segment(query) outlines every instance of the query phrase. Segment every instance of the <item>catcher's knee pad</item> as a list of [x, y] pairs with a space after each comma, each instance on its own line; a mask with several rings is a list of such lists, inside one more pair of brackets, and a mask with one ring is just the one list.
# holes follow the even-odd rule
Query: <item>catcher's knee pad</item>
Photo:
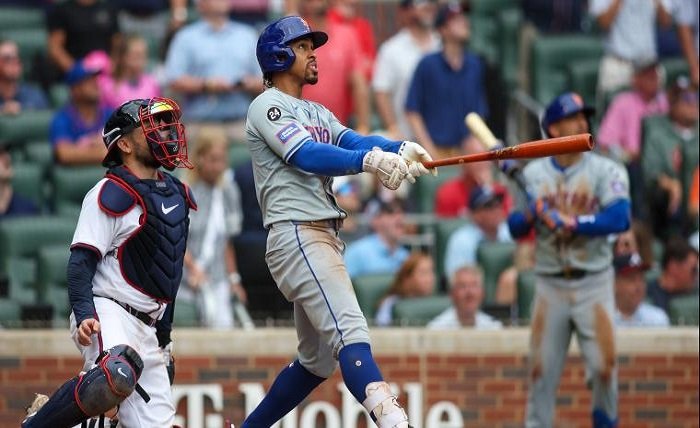
[[135, 389], [143, 368], [143, 363], [137, 352], [128, 345], [118, 345], [108, 349], [99, 361], [97, 365], [81, 376], [75, 389], [75, 395], [78, 406], [89, 417], [100, 415], [113, 408], [126, 399]]

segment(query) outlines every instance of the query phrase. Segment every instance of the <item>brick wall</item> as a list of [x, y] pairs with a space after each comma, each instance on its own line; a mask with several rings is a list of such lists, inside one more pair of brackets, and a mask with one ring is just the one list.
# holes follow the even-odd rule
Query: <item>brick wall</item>
[[[516, 347], [508, 343], [511, 338], [492, 333], [491, 347], [481, 346], [489, 342], [487, 336], [472, 338], [472, 352], [455, 352], [454, 349], [470, 348], [470, 335], [449, 336], [443, 340], [445, 346], [432, 346], [428, 343], [416, 343], [414, 352], [407, 352], [404, 345], [417, 337], [393, 339], [387, 332], [382, 332], [381, 344], [374, 338], [379, 363], [386, 378], [402, 388], [402, 402], [410, 402], [405, 389], [421, 390], [422, 397], [414, 394], [409, 411], [422, 414], [420, 422], [424, 428], [429, 411], [440, 401], [450, 402], [460, 413], [465, 427], [519, 427], [524, 417], [527, 387], [526, 331], [519, 331], [515, 337]], [[643, 335], [625, 342], [618, 353], [621, 427], [698, 427], [698, 375], [697, 328], [677, 335], [674, 346]], [[246, 398], [240, 389], [243, 385], [258, 384], [266, 389], [277, 372], [293, 356], [294, 332], [281, 333], [287, 345], [261, 352], [265, 347], [245, 346], [250, 342], [264, 342], [265, 338], [228, 333], [227, 340], [218, 343], [221, 338], [209, 338], [218, 342], [215, 348], [208, 350], [199, 346], [186, 346], [177, 360], [177, 388], [186, 391], [189, 385], [208, 384], [220, 389], [223, 401], [220, 406], [205, 399], [204, 414], [221, 414], [239, 424], [245, 412]], [[15, 427], [34, 392], [48, 393], [81, 367], [81, 361], [70, 354], [64, 345], [52, 356], [26, 355], [21, 346], [13, 357], [0, 333], [0, 427]], [[575, 346], [568, 359], [557, 397], [557, 427], [590, 427], [590, 394], [585, 386], [583, 365]], [[313, 393], [308, 402], [327, 401], [342, 413], [342, 394], [338, 388], [341, 378], [337, 374]], [[178, 414], [187, 417], [187, 398], [178, 401]], [[426, 332], [395, 332], [395, 336], [416, 335], [420, 342]], [[387, 352], [392, 344], [386, 341], [395, 342], [397, 353]], [[323, 426], [321, 417], [314, 426]], [[302, 406], [297, 417], [304, 416]], [[350, 426], [364, 427], [363, 422]], [[178, 345], [187, 339], [179, 337]], [[415, 407], [416, 400], [424, 404]], [[250, 350], [247, 355], [241, 348]]]

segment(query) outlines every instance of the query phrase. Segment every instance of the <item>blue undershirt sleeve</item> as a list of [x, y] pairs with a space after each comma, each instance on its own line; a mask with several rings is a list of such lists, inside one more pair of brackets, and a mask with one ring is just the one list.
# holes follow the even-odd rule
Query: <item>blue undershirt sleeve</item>
[[350, 129], [346, 129], [340, 136], [338, 145], [342, 148], [350, 150], [370, 150], [374, 147], [378, 147], [382, 149], [382, 151], [397, 153], [403, 141], [396, 141], [387, 139], [377, 135], [363, 136]]
[[365, 155], [370, 150], [350, 150], [329, 144], [319, 143], [311, 140], [307, 140], [298, 148], [288, 161], [293, 166], [307, 172], [324, 176], [342, 176], [356, 174], [362, 172], [363, 159]]
[[161, 319], [156, 322], [156, 334], [158, 342], [159, 347], [163, 348], [169, 343], [171, 342], [171, 337], [172, 323], [174, 318], [174, 314], [175, 298], [174, 300], [168, 303], [165, 311]]
[[630, 222], [631, 212], [629, 199], [619, 199], [606, 207], [606, 208], [594, 215], [582, 215], [577, 217], [577, 224], [575, 232], [582, 235], [597, 236], [623, 232], [630, 228]]
[[70, 305], [75, 316], [76, 324], [78, 327], [83, 320], [96, 317], [96, 313], [93, 300], [92, 287], [92, 280], [96, 271], [99, 256], [92, 250], [81, 247], [74, 247], [71, 252], [67, 268], [67, 279]]
[[515, 211], [509, 215], [507, 220], [511, 236], [516, 239], [520, 238], [527, 235], [530, 231], [533, 224], [526, 219], [526, 215], [519, 211]]

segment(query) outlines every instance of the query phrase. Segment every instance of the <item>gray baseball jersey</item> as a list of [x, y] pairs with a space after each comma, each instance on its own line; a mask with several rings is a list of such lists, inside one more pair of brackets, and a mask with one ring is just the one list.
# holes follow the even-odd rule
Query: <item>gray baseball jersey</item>
[[317, 142], [338, 145], [339, 138], [346, 129], [327, 108], [317, 103], [293, 97], [282, 92], [274, 87], [266, 90], [251, 103], [247, 117], [246, 130], [253, 163], [257, 196], [263, 215], [263, 222], [266, 227], [276, 222], [293, 220], [300, 221], [311, 221], [346, 217], [346, 212], [339, 207], [332, 192], [332, 177], [323, 177], [302, 171], [287, 164], [289, 160], [305, 141], [313, 140]]
[[[524, 174], [529, 190], [533, 197], [543, 199], [550, 206], [565, 214], [576, 216], [594, 215], [599, 211], [618, 199], [629, 199], [629, 181], [626, 172], [622, 166], [609, 159], [594, 153], [586, 153], [579, 162], [563, 170], [556, 165], [552, 158], [543, 158], [532, 161], [524, 168]], [[601, 271], [610, 266], [612, 259], [612, 248], [606, 236], [593, 236], [577, 235], [563, 237], [550, 230], [541, 222], [537, 222], [536, 261], [535, 271], [539, 273], [551, 273], [562, 272], [565, 267], [593, 272]]]

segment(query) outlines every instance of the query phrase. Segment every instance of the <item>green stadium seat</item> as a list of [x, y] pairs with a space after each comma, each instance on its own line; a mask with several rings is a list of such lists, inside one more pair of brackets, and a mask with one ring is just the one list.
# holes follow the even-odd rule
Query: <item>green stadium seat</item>
[[53, 152], [50, 142], [46, 140], [41, 141], [34, 141], [26, 143], [24, 146], [25, 159], [30, 162], [37, 164], [41, 167], [43, 172], [47, 172], [54, 163]]
[[13, 218], [0, 221], [0, 272], [0, 276], [8, 276], [10, 283], [10, 298], [24, 302], [31, 303], [36, 300], [37, 266], [36, 257], [40, 249], [47, 245], [69, 245], [76, 225], [76, 220], [53, 216], [39, 216], [37, 217]]
[[536, 280], [534, 271], [529, 270], [527, 271], [521, 271], [518, 273], [517, 284], [518, 317], [521, 322], [525, 323], [530, 320], [533, 301], [535, 294], [535, 282]]
[[0, 298], [0, 325], [4, 328], [17, 328], [20, 324], [20, 317], [21, 303], [13, 300], [9, 299]]
[[13, 166], [14, 175], [12, 181], [13, 187], [16, 193], [32, 200], [37, 206], [42, 207], [43, 205], [43, 192], [42, 169], [40, 165], [33, 163], [15, 163]]
[[496, 291], [499, 276], [504, 270], [513, 265], [513, 258], [516, 246], [515, 242], [482, 242], [477, 249], [477, 261], [484, 273], [485, 303], [495, 303]]
[[669, 314], [672, 325], [692, 325], [697, 326], [699, 322], [699, 297], [697, 293], [696, 294], [679, 297], [675, 297], [670, 300]]
[[358, 276], [352, 279], [353, 286], [360, 308], [367, 319], [373, 320], [380, 300], [386, 293], [390, 287], [394, 277], [394, 274], [377, 274], [375, 275], [364, 275]]
[[437, 177], [430, 175], [421, 177], [413, 186], [411, 191], [413, 196], [413, 200], [417, 201], [417, 208], [420, 213], [434, 213], [435, 197], [438, 187], [445, 182], [460, 175], [462, 170], [459, 166], [441, 167]]
[[54, 108], [59, 109], [68, 103], [70, 98], [70, 94], [68, 86], [64, 84], [55, 84], [50, 88], [49, 93], [49, 97], [51, 104]]
[[0, 140], [5, 140], [23, 142], [41, 140], [47, 141], [49, 134], [49, 127], [54, 114], [53, 110], [38, 110], [34, 111], [27, 111], [15, 116], [8, 116], [0, 115]]
[[449, 296], [443, 295], [438, 296], [432, 296], [406, 299], [402, 299], [395, 304], [393, 308], [393, 316], [395, 325], [410, 326], [424, 326], [430, 321], [451, 306], [451, 300]]
[[3, 30], [30, 29], [42, 29], [44, 26], [44, 14], [42, 9], [33, 7], [16, 7], [4, 6], [0, 8], [0, 28]]
[[505, 9], [515, 9], [520, 7], [521, 0], [471, 0], [469, 4], [470, 6], [470, 14], [475, 15], [495, 15], [499, 12]]
[[[458, 218], [456, 219], [439, 219], [435, 229], [435, 267], [437, 278], [443, 278], [445, 274], [444, 269], [445, 255], [446, 249], [450, 236], [459, 228], [469, 223], [469, 220], [462, 218]], [[449, 282], [449, 278], [445, 278], [448, 282]]]
[[565, 91], [570, 89], [570, 85], [567, 67], [574, 61], [601, 59], [603, 51], [602, 40], [596, 36], [574, 35], [559, 35], [555, 36], [539, 36], [532, 45], [531, 74], [532, 81], [531, 85], [533, 97], [541, 103], [546, 105], [556, 96]]
[[250, 151], [249, 150], [247, 144], [234, 143], [230, 145], [229, 150], [229, 163], [230, 167], [234, 169], [239, 166], [243, 165], [251, 159]]
[[579, 93], [583, 98], [586, 104], [591, 105], [596, 105], [596, 97], [598, 76], [599, 62], [599, 58], [589, 58], [580, 60], [574, 61], [567, 67], [567, 72], [570, 84], [570, 89]]
[[497, 17], [499, 30], [497, 34], [497, 38], [500, 63], [500, 69], [503, 80], [509, 88], [514, 88], [517, 86], [519, 55], [518, 51], [520, 31], [523, 19], [521, 10], [518, 8], [510, 8], [499, 12]]
[[37, 256], [37, 298], [39, 302], [53, 303], [55, 302], [47, 298], [51, 296], [50, 291], [55, 289], [67, 295], [66, 289], [67, 285], [66, 272], [68, 260], [70, 256], [69, 245], [50, 245], [39, 249]]
[[173, 326], [176, 328], [181, 327], [199, 327], [200, 325], [198, 311], [196, 303], [182, 300], [177, 300], [175, 305]]
[[675, 81], [678, 77], [682, 75], [689, 76], [689, 70], [687, 62], [684, 58], [669, 58], [661, 61], [666, 74], [666, 78], [667, 86]]
[[86, 194], [105, 174], [104, 167], [92, 166], [76, 167], [54, 166], [51, 173], [53, 186], [52, 199], [52, 206], [58, 214], [67, 216], [79, 213], [83, 198]]

